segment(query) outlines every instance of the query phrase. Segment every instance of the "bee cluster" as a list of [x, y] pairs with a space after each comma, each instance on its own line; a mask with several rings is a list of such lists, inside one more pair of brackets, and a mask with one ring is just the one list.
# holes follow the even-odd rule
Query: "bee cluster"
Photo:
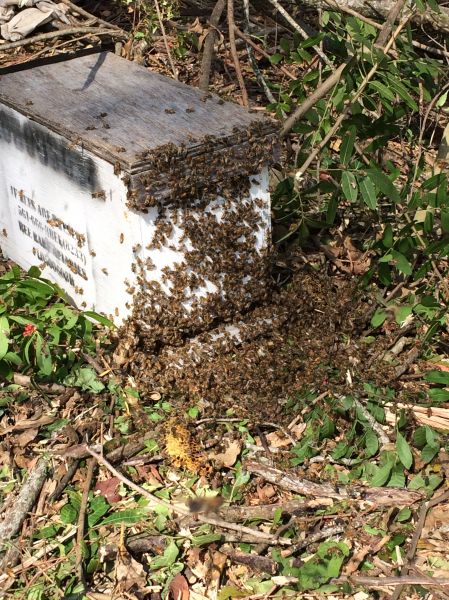
[[[151, 225], [151, 234], [133, 248], [134, 259], [131, 267], [133, 283], [125, 279], [125, 289], [132, 298], [132, 313], [125, 326], [129, 339], [138, 340], [146, 352], [153, 353], [165, 346], [179, 346], [188, 338], [230, 320], [254, 305], [265, 301], [269, 293], [270, 217], [268, 195], [257, 196], [261, 173], [272, 160], [275, 137], [272, 124], [255, 123], [248, 129], [235, 129], [232, 138], [220, 139], [210, 136], [203, 137], [192, 150], [169, 144], [143, 154], [140, 158], [150, 166], [143, 174], [126, 175], [123, 179], [129, 190], [128, 207], [146, 214]], [[172, 260], [164, 259], [169, 254]]]
[[[230, 320], [235, 315], [266, 299], [269, 289], [267, 268], [268, 264], [269, 246], [259, 248], [257, 239], [259, 228], [266, 229], [267, 225], [263, 211], [249, 198], [234, 197], [230, 192], [204, 207], [203, 201], [191, 201], [190, 205], [180, 209], [172, 206], [160, 207], [152, 240], [148, 245], [133, 247], [135, 257], [132, 269], [136, 277], [136, 286], [130, 286], [126, 289], [133, 297], [133, 309], [131, 323], [137, 323], [138, 330], [144, 322], [145, 329], [142, 342], [147, 351], [154, 352], [156, 348], [165, 345], [179, 345], [187, 338], [222, 321]], [[156, 271], [156, 255], [169, 250], [180, 258]]]
[[129, 208], [143, 211], [163, 201], [173, 205], [182, 206], [194, 199], [200, 198], [204, 201], [214, 198], [227, 190], [235, 191], [244, 187], [248, 188], [248, 177], [261, 171], [264, 165], [272, 162], [274, 150], [277, 143], [277, 135], [271, 123], [267, 124], [256, 120], [246, 129], [234, 127], [232, 135], [224, 137], [206, 135], [198, 139], [191, 139], [189, 146], [170, 143], [161, 146], [154, 150], [145, 151], [139, 155], [139, 159], [151, 165], [144, 173], [127, 176], [128, 191], [127, 204]]
[[238, 317], [231, 323], [222, 323], [212, 330], [186, 340], [183, 345], [159, 348], [159, 352], [147, 352], [145, 348], [135, 346], [129, 368], [144, 396], [147, 389], [167, 394], [175, 394], [180, 403], [201, 402], [212, 415], [223, 415], [230, 409], [241, 418], [251, 417], [258, 421], [281, 421], [285, 404], [301, 394], [304, 388], [311, 389], [331, 385], [345, 385], [345, 375], [349, 366], [354, 374], [363, 367], [363, 349], [348, 343], [348, 333], [363, 328], [364, 321], [362, 316], [366, 310], [363, 298], [355, 294], [354, 286], [349, 282], [336, 287], [331, 278], [315, 272], [300, 271], [287, 289], [273, 290], [269, 301]]

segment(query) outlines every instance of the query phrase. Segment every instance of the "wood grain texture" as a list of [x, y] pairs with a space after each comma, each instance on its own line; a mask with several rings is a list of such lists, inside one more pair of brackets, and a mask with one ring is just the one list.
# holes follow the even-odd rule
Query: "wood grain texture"
[[143, 67], [107, 52], [103, 52], [0, 76], [0, 101], [33, 120], [112, 163], [118, 162], [129, 172], [146, 167], [141, 158], [143, 152], [156, 149], [168, 143], [183, 145], [197, 153], [206, 135], [232, 139], [234, 128], [248, 129], [255, 120], [266, 124], [268, 131], [277, 128], [273, 122], [229, 102], [224, 103], [215, 96], [206, 97], [201, 91], [148, 70]]

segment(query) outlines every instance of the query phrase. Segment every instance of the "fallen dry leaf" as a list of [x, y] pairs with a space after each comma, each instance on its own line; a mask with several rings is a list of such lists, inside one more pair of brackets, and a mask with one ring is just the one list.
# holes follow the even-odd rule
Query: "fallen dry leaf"
[[129, 554], [122, 550], [118, 555], [115, 574], [117, 582], [121, 591], [126, 592], [132, 589], [135, 591], [143, 592], [148, 590], [147, 583], [147, 576], [143, 565], [137, 561]]
[[179, 572], [173, 579], [170, 584], [169, 591], [169, 596], [168, 596], [170, 600], [189, 600], [190, 596], [188, 583], [185, 577]]
[[27, 445], [37, 437], [39, 430], [36, 428], [26, 430], [22, 433], [14, 437], [13, 440], [14, 445], [20, 446], [22, 448], [26, 447]]
[[119, 477], [112, 477], [106, 480], [98, 481], [95, 488], [95, 491], [99, 491], [102, 496], [111, 504], [121, 501], [121, 496], [117, 492], [120, 482]]
[[233, 440], [228, 445], [224, 452], [215, 454], [210, 454], [210, 458], [217, 462], [219, 464], [226, 467], [230, 467], [234, 465], [241, 451], [241, 442], [238, 440]]

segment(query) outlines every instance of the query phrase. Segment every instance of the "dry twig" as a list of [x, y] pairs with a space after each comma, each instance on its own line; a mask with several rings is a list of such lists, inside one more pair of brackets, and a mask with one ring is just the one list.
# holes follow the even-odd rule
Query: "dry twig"
[[227, 0], [227, 10], [228, 26], [230, 45], [230, 50], [234, 65], [242, 96], [242, 104], [246, 107], [249, 105], [247, 92], [241, 69], [235, 43], [235, 32], [234, 9], [234, 0]]
[[210, 28], [204, 41], [204, 45], [201, 65], [200, 70], [199, 88], [203, 91], [207, 92], [209, 88], [209, 84], [211, 68], [214, 52], [214, 47], [217, 36], [216, 28], [217, 28], [222, 14], [226, 4], [226, 0], [218, 0], [211, 14], [210, 21], [209, 19]]
[[[310, 37], [306, 31], [298, 24], [282, 6], [277, 0], [268, 0], [277, 10], [292, 27], [306, 40]], [[334, 68], [332, 63], [323, 52], [319, 46], [315, 45], [313, 47], [318, 56], [323, 60], [323, 62], [333, 69]]]
[[76, 541], [76, 572], [79, 581], [85, 584], [85, 577], [83, 565], [83, 546], [85, 526], [85, 522], [89, 493], [92, 483], [94, 471], [97, 462], [95, 458], [90, 458], [87, 462], [87, 472], [79, 511], [77, 532]]
[[[174, 504], [170, 502], [157, 497], [133, 482], [112, 466], [103, 456], [89, 447], [86, 448], [90, 455], [97, 459], [98, 462], [104, 466], [123, 483], [155, 504], [163, 506], [169, 510], [185, 516], [192, 516], [191, 512], [187, 507]], [[258, 530], [228, 522], [201, 514], [197, 514], [196, 519], [201, 522], [232, 530], [244, 534], [248, 534], [262, 541], [266, 541], [278, 545], [290, 546], [292, 542], [290, 539], [281, 538], [277, 538], [273, 535], [262, 532]]]
[[305, 496], [324, 497], [342, 500], [346, 499], [355, 502], [367, 502], [377, 506], [410, 505], [422, 499], [422, 494], [411, 490], [391, 488], [369, 488], [361, 486], [337, 486], [326, 483], [316, 483], [271, 467], [263, 463], [254, 461], [247, 461], [244, 466], [249, 472], [257, 474], [266, 480], [280, 487]]
[[106, 36], [108, 35], [117, 39], [117, 37], [126, 39], [129, 35], [125, 32], [117, 29], [103, 29], [96, 27], [72, 27], [50, 32], [44, 33], [29, 37], [27, 37], [17, 41], [4, 44], [0, 44], [0, 55], [3, 51], [15, 48], [24, 47], [28, 45], [70, 35], [85, 34], [90, 34], [94, 36]]
[[167, 54], [170, 65], [174, 76], [174, 79], [178, 80], [178, 72], [174, 63], [168, 42], [164, 25], [161, 14], [159, 5], [158, 0], [154, 0], [157, 15], [163, 39]]
[[27, 480], [23, 485], [16, 500], [10, 510], [8, 510], [0, 526], [0, 551], [5, 549], [5, 547], [10, 541], [19, 531], [21, 526], [37, 499], [46, 478], [49, 462], [48, 458], [42, 457], [30, 473]]
[[98, 23], [102, 25], [107, 28], [112, 28], [117, 29], [121, 31], [126, 35], [124, 31], [119, 27], [100, 18], [90, 13], [76, 4], [75, 4], [69, 0], [62, 0], [62, 2], [70, 8], [72, 12], [75, 12], [84, 17], [90, 21]]

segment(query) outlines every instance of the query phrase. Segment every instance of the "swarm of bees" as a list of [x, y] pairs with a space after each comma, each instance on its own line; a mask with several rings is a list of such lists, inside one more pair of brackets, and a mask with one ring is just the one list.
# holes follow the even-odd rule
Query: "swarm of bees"
[[272, 162], [277, 139], [277, 135], [271, 123], [267, 124], [261, 121], [254, 121], [246, 130], [234, 127], [232, 136], [221, 137], [206, 135], [195, 141], [188, 147], [182, 144], [178, 146], [172, 143], [165, 144], [156, 149], [142, 152], [138, 157], [142, 164], [148, 164], [148, 168], [140, 174], [127, 176], [125, 183], [128, 187], [127, 204], [129, 208], [140, 210], [168, 202], [172, 205], [184, 206], [186, 202], [200, 198], [205, 202], [228, 190], [249, 186], [249, 177], [261, 170], [263, 166]]
[[[260, 182], [250, 179], [272, 161], [276, 135], [271, 127], [258, 121], [247, 129], [235, 129], [232, 136], [225, 138], [205, 136], [190, 148], [169, 144], [142, 154], [139, 158], [149, 169], [123, 178], [128, 188], [127, 204], [130, 209], [144, 212], [151, 208], [156, 213], [154, 233], [149, 241], [133, 247], [134, 259], [130, 269], [135, 276], [135, 285], [126, 284], [127, 291], [132, 297], [132, 314], [123, 327], [121, 338], [123, 346], [127, 348], [130, 367], [143, 369], [138, 377], [152, 377], [159, 371], [169, 379], [180, 369], [176, 359], [169, 364], [165, 348], [188, 348], [188, 340], [202, 332], [216, 332], [217, 328], [267, 301], [271, 293], [269, 271], [271, 248], [269, 241], [267, 215], [269, 209], [267, 199], [256, 197], [251, 186]], [[175, 251], [180, 257], [161, 268], [157, 268], [155, 255], [168, 249]], [[232, 347], [234, 341], [225, 331], [218, 345], [220, 351]], [[194, 362], [195, 353], [187, 352], [180, 358], [186, 365]], [[151, 371], [142, 366], [152, 361]], [[261, 242], [261, 231], [265, 240]]]

